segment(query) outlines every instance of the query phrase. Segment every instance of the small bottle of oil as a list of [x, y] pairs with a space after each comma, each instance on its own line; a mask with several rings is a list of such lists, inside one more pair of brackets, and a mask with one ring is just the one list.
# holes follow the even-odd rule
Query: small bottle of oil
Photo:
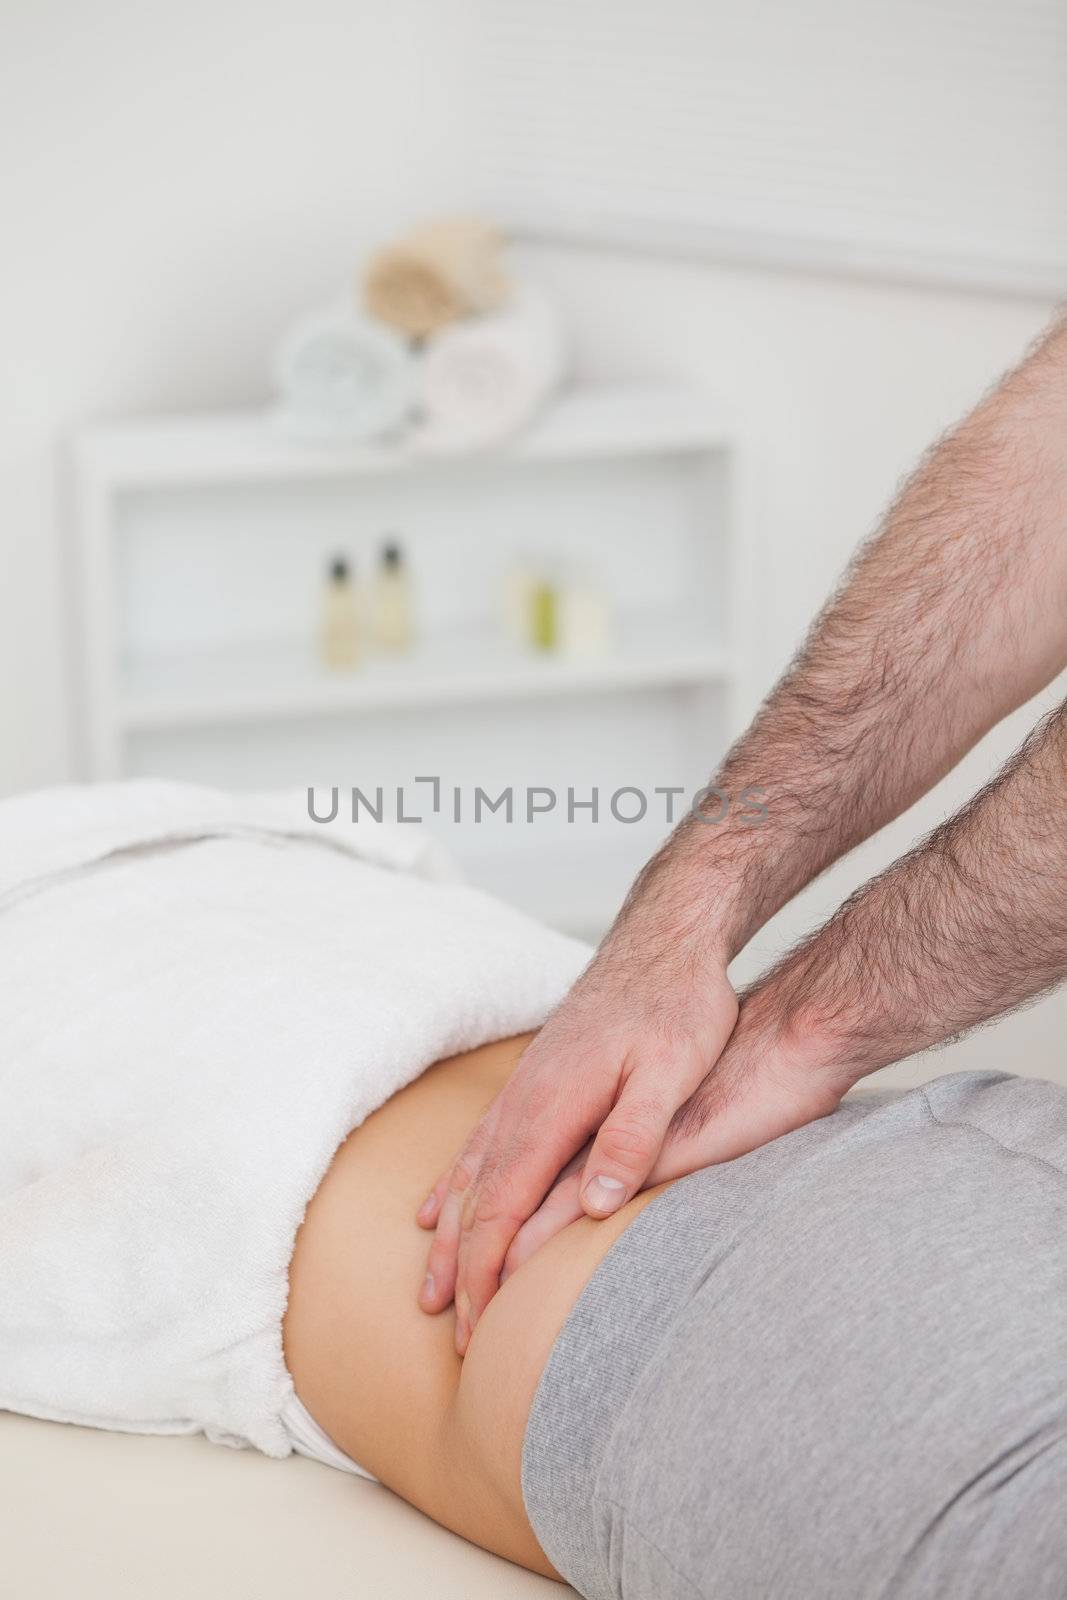
[[349, 562], [344, 557], [335, 557], [330, 564], [324, 598], [321, 641], [323, 661], [331, 670], [348, 671], [358, 666], [361, 653], [361, 636], [358, 595]]
[[387, 542], [383, 547], [375, 583], [374, 600], [374, 635], [376, 645], [384, 651], [401, 652], [410, 649], [414, 635], [414, 619], [410, 576], [399, 545], [395, 542]]

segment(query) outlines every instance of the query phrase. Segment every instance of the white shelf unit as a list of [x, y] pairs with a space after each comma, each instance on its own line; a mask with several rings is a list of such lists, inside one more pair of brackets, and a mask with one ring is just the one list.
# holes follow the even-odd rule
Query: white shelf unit
[[[735, 577], [731, 548], [733, 452], [704, 395], [679, 387], [630, 385], [575, 390], [508, 447], [460, 458], [430, 456], [413, 447], [319, 445], [288, 439], [268, 413], [209, 414], [98, 426], [79, 436], [75, 452], [87, 770], [92, 777], [155, 775], [236, 787], [334, 785], [393, 793], [421, 774], [437, 773], [447, 794], [549, 785], [560, 795], [558, 813], [530, 821], [474, 823], [447, 806], [434, 826], [474, 880], [567, 929], [596, 935], [669, 823], [657, 786], [698, 786], [733, 729]], [[329, 672], [317, 660], [316, 631], [326, 562], [341, 552], [365, 575], [387, 535], [403, 545], [415, 584], [419, 625], [416, 647], [404, 657], [370, 657], [349, 675]], [[588, 660], [535, 654], [508, 642], [503, 618], [506, 571], [517, 561], [579, 573], [605, 590], [617, 621], [615, 648]], [[609, 814], [610, 795], [624, 785], [649, 794], [649, 812], [640, 823], [621, 823]], [[602, 818], [566, 815], [566, 789], [582, 798], [599, 789]]]

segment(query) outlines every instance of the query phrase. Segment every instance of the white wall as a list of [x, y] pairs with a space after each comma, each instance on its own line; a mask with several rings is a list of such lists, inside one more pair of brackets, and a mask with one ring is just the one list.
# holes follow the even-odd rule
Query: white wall
[[61, 441], [74, 424], [103, 415], [256, 401], [266, 395], [266, 352], [293, 311], [349, 279], [361, 245], [434, 206], [452, 204], [457, 163], [450, 145], [452, 51], [448, 1], [392, 0], [386, 7], [327, 0], [186, 0], [180, 5], [137, 5], [130, 0], [6, 0], [0, 11], [0, 212], [3, 223], [0, 357], [0, 793], [61, 778], [71, 770], [71, 740], [65, 717], [59, 469]]
[[1067, 282], [1067, 9], [1053, 0], [971, 0], [965, 5], [919, 0], [667, 0], [633, 5], [604, 0], [472, 0], [473, 122], [484, 134], [473, 144], [487, 199], [508, 219], [562, 230], [568, 238], [642, 246], [651, 228], [661, 240], [710, 244], [720, 260], [798, 261], [832, 270], [843, 261], [905, 270], [929, 280], [1003, 285], [1036, 293], [1061, 293]]
[[[266, 352], [288, 314], [345, 279], [363, 243], [417, 213], [461, 202], [468, 188], [464, 146], [463, 0], [395, 0], [380, 9], [339, 0], [189, 0], [181, 7], [144, 7], [118, 0], [7, 0], [0, 19], [0, 214], [6, 223], [0, 341], [0, 793], [64, 778], [74, 769], [66, 710], [59, 467], [61, 439], [74, 423], [110, 413], [256, 401], [266, 393]], [[707, 384], [734, 422], [751, 468], [742, 524], [760, 571], [757, 631], [749, 641], [751, 699], [771, 682], [857, 539], [872, 526], [898, 479], [937, 432], [964, 410], [1048, 318], [1047, 303], [609, 255], [575, 249], [526, 247], [523, 259], [558, 288], [575, 319], [583, 365], [592, 373], [686, 374]], [[1001, 733], [921, 809], [813, 890], [770, 929], [746, 964], [765, 956], [977, 782], [1019, 729]], [[1061, 1069], [1067, 1004], [1058, 998], [962, 1047], [967, 1059], [1049, 1072]]]

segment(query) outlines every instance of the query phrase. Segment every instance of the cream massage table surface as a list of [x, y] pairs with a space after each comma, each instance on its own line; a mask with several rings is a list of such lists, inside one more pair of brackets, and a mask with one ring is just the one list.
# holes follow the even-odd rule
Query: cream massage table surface
[[575, 1591], [516, 1568], [441, 1529], [383, 1488], [296, 1457], [281, 1461], [209, 1444], [200, 1437], [167, 1438], [113, 1434], [0, 1413], [0, 1588], [6, 1600], [106, 1600], [290, 1600], [297, 1594], [321, 1600], [564, 1600]]

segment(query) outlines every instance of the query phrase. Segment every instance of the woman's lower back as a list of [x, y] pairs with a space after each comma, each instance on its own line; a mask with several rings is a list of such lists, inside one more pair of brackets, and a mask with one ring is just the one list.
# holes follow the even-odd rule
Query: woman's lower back
[[290, 1268], [290, 1299], [284, 1327], [286, 1359], [299, 1396], [320, 1426], [346, 1453], [420, 1509], [475, 1542], [535, 1570], [552, 1571], [529, 1527], [519, 1479], [527, 1415], [544, 1365], [568, 1313], [610, 1246], [652, 1196], [644, 1194], [611, 1221], [574, 1223], [508, 1280], [483, 1317], [464, 1361], [455, 1356], [453, 1312], [430, 1318], [415, 1303], [429, 1241], [413, 1220], [419, 1202], [513, 1068], [527, 1040], [519, 1037], [438, 1064], [386, 1104], [345, 1140], [307, 1211]]

